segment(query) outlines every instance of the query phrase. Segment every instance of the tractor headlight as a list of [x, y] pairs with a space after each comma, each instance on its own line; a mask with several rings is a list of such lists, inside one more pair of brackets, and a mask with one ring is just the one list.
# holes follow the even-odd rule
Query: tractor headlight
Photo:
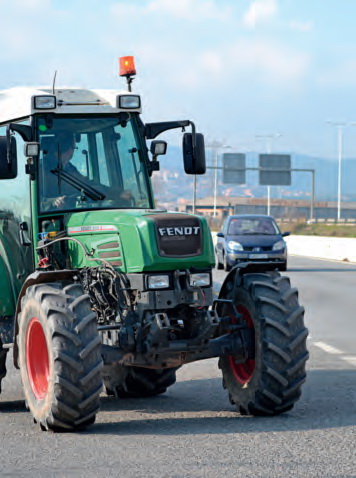
[[117, 108], [122, 109], [140, 109], [141, 105], [141, 100], [139, 95], [135, 95], [131, 94], [129, 95], [118, 95], [116, 100], [117, 104]]
[[239, 243], [235, 241], [229, 241], [228, 244], [228, 248], [233, 251], [243, 251], [243, 246]]
[[281, 250], [285, 248], [285, 241], [281, 240], [280, 240], [274, 244], [272, 249], [275, 251], [277, 250]]
[[210, 273], [194, 273], [189, 275], [189, 283], [191, 287], [206, 287], [211, 285]]
[[168, 275], [151, 275], [153, 276], [148, 276], [148, 288], [151, 289], [164, 289], [169, 287], [169, 283], [170, 283]]
[[24, 153], [26, 157], [31, 157], [40, 155], [39, 154], [40, 146], [38, 142], [26, 142], [24, 146]]
[[33, 105], [34, 109], [55, 109], [56, 107], [56, 97], [52, 95], [44, 95], [42, 96], [34, 96], [33, 99]]

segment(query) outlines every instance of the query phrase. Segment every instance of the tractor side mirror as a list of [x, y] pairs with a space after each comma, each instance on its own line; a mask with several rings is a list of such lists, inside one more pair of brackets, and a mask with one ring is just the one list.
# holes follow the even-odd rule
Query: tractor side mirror
[[183, 151], [184, 169], [187, 174], [192, 174], [196, 175], [205, 174], [206, 168], [204, 138], [203, 134], [199, 133], [185, 133], [183, 136]]
[[5, 179], [12, 179], [16, 178], [17, 174], [17, 151], [16, 140], [14, 136], [6, 135], [8, 136], [0, 136], [0, 180]]

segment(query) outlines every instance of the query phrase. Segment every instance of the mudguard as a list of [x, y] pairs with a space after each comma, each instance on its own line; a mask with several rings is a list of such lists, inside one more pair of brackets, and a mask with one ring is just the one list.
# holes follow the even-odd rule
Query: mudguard
[[[276, 270], [284, 263], [280, 262], [247, 262], [245, 263], [240, 263], [232, 268], [226, 276], [219, 293], [219, 298], [226, 297], [227, 293], [227, 284], [233, 281], [237, 282], [241, 281], [241, 276], [250, 273], [263, 272]], [[215, 308], [218, 304], [217, 302]]]

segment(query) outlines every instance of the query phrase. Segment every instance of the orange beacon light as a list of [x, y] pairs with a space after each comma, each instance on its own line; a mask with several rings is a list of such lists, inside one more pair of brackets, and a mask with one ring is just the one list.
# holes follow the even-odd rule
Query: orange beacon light
[[120, 71], [119, 76], [126, 76], [136, 75], [136, 71], [135, 67], [134, 58], [133, 56], [125, 56], [119, 58], [119, 63]]

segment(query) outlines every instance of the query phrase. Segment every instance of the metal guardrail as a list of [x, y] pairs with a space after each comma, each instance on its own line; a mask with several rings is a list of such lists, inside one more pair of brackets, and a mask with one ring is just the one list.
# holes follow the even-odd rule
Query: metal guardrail
[[[317, 218], [310, 220], [312, 219], [307, 220], [308, 225], [309, 224], [333, 224], [346, 225], [344, 224], [355, 225], [356, 223], [356, 219], [354, 218], [349, 218], [341, 219], [337, 220], [336, 218]], [[292, 223], [305, 222], [298, 218], [277, 218], [275, 217], [276, 222], [279, 223]]]

